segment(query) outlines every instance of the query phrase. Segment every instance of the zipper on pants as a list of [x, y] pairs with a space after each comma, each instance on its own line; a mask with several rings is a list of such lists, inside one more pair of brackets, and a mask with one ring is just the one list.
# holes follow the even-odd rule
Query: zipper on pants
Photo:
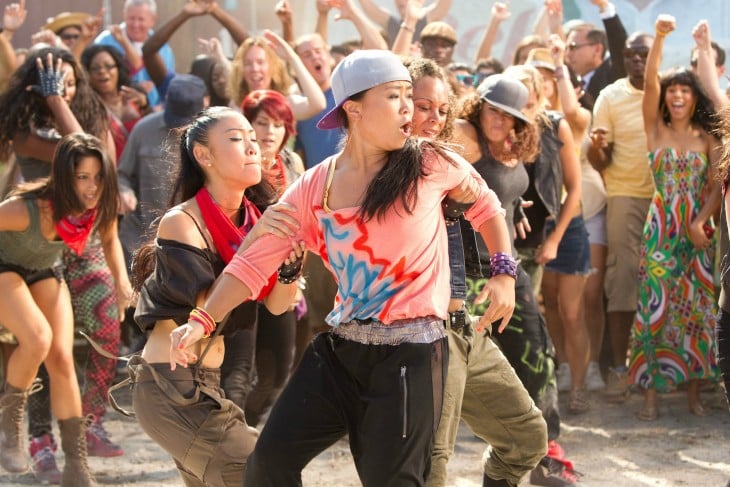
[[406, 439], [407, 435], [408, 407], [408, 398], [407, 377], [406, 373], [408, 368], [404, 365], [400, 369], [400, 380], [402, 403], [402, 438]]

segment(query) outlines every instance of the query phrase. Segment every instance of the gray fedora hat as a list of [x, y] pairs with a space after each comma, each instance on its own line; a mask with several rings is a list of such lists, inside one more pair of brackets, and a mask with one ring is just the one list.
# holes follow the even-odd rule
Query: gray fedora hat
[[486, 78], [477, 88], [477, 92], [481, 99], [507, 113], [529, 124], [530, 120], [521, 112], [522, 108], [526, 105], [529, 95], [528, 89], [518, 80], [499, 74], [495, 74]]
[[344, 58], [335, 68], [331, 76], [331, 85], [336, 106], [325, 114], [317, 123], [317, 127], [321, 129], [334, 129], [342, 126], [338, 116], [338, 110], [347, 99], [356, 94], [382, 84], [394, 81], [412, 81], [410, 74], [398, 56], [390, 51], [372, 49], [374, 50], [358, 50]]

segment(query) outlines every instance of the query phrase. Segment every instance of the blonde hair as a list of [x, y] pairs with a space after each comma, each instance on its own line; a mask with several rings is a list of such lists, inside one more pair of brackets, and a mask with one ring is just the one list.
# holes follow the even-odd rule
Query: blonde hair
[[268, 63], [271, 76], [271, 84], [267, 89], [277, 91], [285, 96], [289, 96], [289, 89], [292, 83], [292, 80], [287, 71], [286, 65], [274, 51], [263, 37], [249, 37], [240, 45], [235, 54], [232, 63], [231, 71], [227, 87], [227, 95], [233, 101], [236, 106], [240, 106], [244, 98], [251, 90], [246, 81], [244, 75], [244, 61], [247, 54], [250, 49], [255, 46], [262, 48], [264, 50]]

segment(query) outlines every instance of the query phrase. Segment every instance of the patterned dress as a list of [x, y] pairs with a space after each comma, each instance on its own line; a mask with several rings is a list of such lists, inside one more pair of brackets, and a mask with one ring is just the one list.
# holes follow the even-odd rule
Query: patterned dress
[[639, 291], [638, 308], [632, 332], [631, 347], [630, 373], [633, 383], [645, 388], [653, 387], [660, 392], [672, 391], [678, 384], [692, 379], [715, 378], [717, 371], [713, 333], [717, 310], [713, 284], [714, 245], [707, 249], [697, 250], [691, 242], [687, 229], [700, 210], [703, 203], [708, 182], [709, 164], [706, 154], [691, 151], [679, 152], [670, 148], [663, 148], [649, 155], [656, 188], [644, 228], [639, 277]]

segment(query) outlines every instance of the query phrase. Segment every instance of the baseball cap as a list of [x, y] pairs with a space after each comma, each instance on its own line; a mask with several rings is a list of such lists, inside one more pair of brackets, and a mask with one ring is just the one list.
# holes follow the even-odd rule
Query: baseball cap
[[529, 119], [521, 112], [522, 108], [526, 105], [529, 95], [527, 88], [519, 81], [501, 74], [495, 74], [486, 78], [477, 88], [477, 92], [481, 99], [507, 113], [525, 122], [530, 123]]
[[208, 95], [204, 81], [200, 78], [196, 76], [187, 74], [177, 74], [170, 82], [166, 93], [164, 113], [163, 117], [166, 125], [171, 128], [177, 128], [187, 123], [199, 112], [204, 109], [204, 97]]
[[358, 50], [345, 57], [334, 69], [331, 76], [331, 85], [336, 106], [325, 114], [317, 123], [317, 127], [324, 130], [339, 128], [341, 124], [338, 115], [339, 107], [352, 96], [356, 94], [382, 84], [394, 81], [412, 81], [410, 74], [398, 56], [390, 51], [373, 49], [374, 50]]
[[420, 34], [420, 39], [431, 37], [442, 38], [454, 44], [457, 44], [457, 35], [455, 29], [450, 25], [442, 21], [433, 21], [424, 26]]

